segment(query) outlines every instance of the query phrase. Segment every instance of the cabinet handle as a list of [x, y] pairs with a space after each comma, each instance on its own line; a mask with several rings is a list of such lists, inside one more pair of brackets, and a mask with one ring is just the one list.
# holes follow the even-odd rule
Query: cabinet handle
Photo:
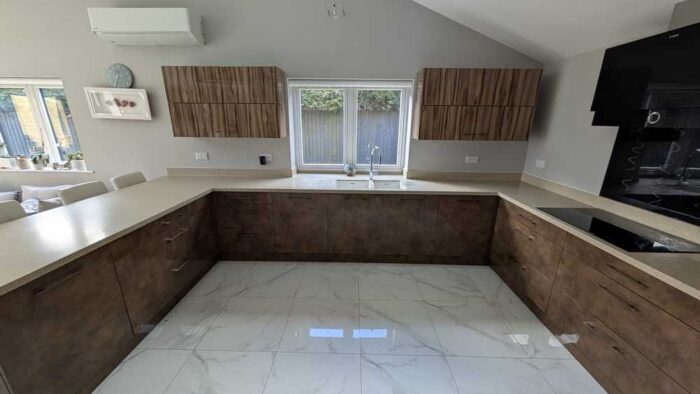
[[528, 237], [527, 235], [527, 239], [530, 241], [534, 241], [534, 236], [529, 235]]
[[175, 273], [179, 272], [187, 266], [193, 260], [186, 260], [184, 263], [177, 267], [171, 269], [171, 272]]
[[252, 233], [241, 233], [236, 236], [239, 238], [251, 238], [256, 236], [256, 234]]
[[162, 221], [161, 224], [162, 225], [166, 226], [169, 225], [173, 224], [175, 222], [172, 220], [168, 220], [170, 221]]
[[529, 222], [535, 226], [537, 226], [538, 222], [532, 219], [531, 219], [525, 215], [519, 212], [517, 212], [517, 215]]
[[165, 238], [165, 242], [167, 243], [171, 243], [184, 234], [189, 230], [188, 228], [184, 228], [178, 233], [171, 237], [167, 238]]
[[584, 321], [583, 324], [594, 331], [598, 331], [597, 330], [594, 323], [589, 321]]
[[67, 273], [61, 277], [50, 283], [40, 288], [34, 289], [33, 296], [37, 297], [62, 284], [67, 282], [72, 279], [76, 277], [85, 271], [85, 265], [80, 268]]
[[611, 345], [611, 348], [617, 352], [621, 354], [625, 354], [624, 353], [620, 347], [616, 345]]
[[311, 200], [311, 197], [305, 196], [289, 196], [286, 198], [290, 199], [303, 200]]
[[598, 285], [598, 286], [623, 303], [633, 310], [637, 312], [640, 312], [639, 308], [625, 299], [621, 296], [614, 292], [612, 290], [605, 286], [601, 284]]
[[617, 272], [621, 275], [633, 281], [639, 285], [647, 289], [650, 287], [644, 283], [638, 279], [637, 279], [633, 277], [629, 274], [614, 266], [612, 264], [606, 263], [606, 267], [607, 266], [611, 269]]
[[404, 197], [399, 199], [402, 201], [425, 201], [425, 198], [419, 197], [410, 198], [408, 197]]
[[346, 200], [352, 200], [367, 201], [368, 199], [368, 197], [358, 196], [347, 196], [347, 195], [342, 197]]

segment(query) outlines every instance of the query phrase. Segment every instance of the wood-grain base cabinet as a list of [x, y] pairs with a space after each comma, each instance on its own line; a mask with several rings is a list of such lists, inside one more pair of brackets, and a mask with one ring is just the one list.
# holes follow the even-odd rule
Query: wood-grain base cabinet
[[132, 331], [109, 249], [105, 246], [18, 289], [0, 297], [0, 363], [10, 386], [15, 394], [52, 393], [89, 393], [121, 360], [136, 342]]

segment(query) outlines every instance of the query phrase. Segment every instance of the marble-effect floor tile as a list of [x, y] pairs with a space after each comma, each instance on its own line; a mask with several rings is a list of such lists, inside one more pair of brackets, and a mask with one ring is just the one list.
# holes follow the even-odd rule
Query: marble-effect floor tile
[[479, 290], [487, 301], [494, 302], [521, 302], [517, 296], [507, 285], [490, 267], [478, 266], [466, 266], [465, 269]]
[[358, 265], [354, 263], [310, 263], [306, 265], [303, 278], [296, 296], [298, 298], [327, 299], [358, 299]]
[[460, 266], [428, 265], [417, 265], [410, 268], [416, 279], [419, 290], [424, 300], [486, 301], [484, 297], [464, 267]]
[[528, 356], [517, 342], [500, 315], [492, 305], [483, 302], [431, 301], [426, 303], [437, 334], [446, 356], [496, 357], [505, 357], [524, 358]]
[[233, 393], [240, 394], [261, 394], [264, 388], [274, 359], [274, 353], [268, 352], [255, 352], [251, 353], [224, 351], [199, 351], [195, 350], [185, 363], [168, 388], [165, 394], [229, 394]]
[[276, 351], [283, 333], [287, 318], [292, 305], [292, 300], [280, 299], [248, 298], [233, 298], [221, 313], [197, 346], [198, 350], [227, 350], [250, 351]]
[[362, 358], [362, 394], [391, 394], [395, 393], [410, 394], [458, 394], [457, 387], [447, 363], [442, 356], [403, 356], [369, 355], [364, 354]]
[[557, 394], [605, 394], [606, 392], [581, 364], [574, 360], [555, 360], [537, 359], [531, 361], [534, 363]]
[[94, 392], [101, 394], [145, 394], [162, 393], [176, 375], [189, 356], [192, 351], [186, 350], [136, 349], [128, 355]]
[[194, 349], [205, 334], [221, 311], [225, 308], [228, 299], [217, 297], [185, 297], [149, 334], [146, 338], [139, 343], [138, 347], [142, 348], [163, 349]]
[[278, 353], [265, 390], [264, 394], [361, 394], [360, 356], [348, 354], [327, 354], [313, 353], [309, 354], [295, 353]]
[[205, 296], [228, 297], [232, 296], [243, 288], [243, 283], [247, 276], [246, 276], [254, 264], [233, 262], [219, 262], [198, 282], [188, 294], [188, 296]]
[[456, 381], [461, 394], [555, 394], [536, 366], [530, 360], [524, 359], [496, 358], [468, 357], [448, 357], [447, 359]]
[[269, 298], [294, 298], [300, 284], [305, 265], [297, 263], [262, 263], [253, 266], [246, 274], [240, 286], [232, 295], [236, 297]]
[[410, 269], [406, 265], [392, 264], [359, 264], [359, 298], [365, 300], [423, 300], [415, 279]]
[[360, 301], [360, 329], [358, 334], [361, 338], [362, 353], [370, 354], [434, 355], [443, 355], [442, 350], [426, 308], [422, 302], [410, 301], [373, 301]]
[[294, 304], [290, 313], [279, 350], [283, 352], [308, 352], [331, 353], [360, 353], [360, 340], [356, 335], [359, 328], [359, 306], [356, 301], [348, 300], [303, 300], [297, 299]]

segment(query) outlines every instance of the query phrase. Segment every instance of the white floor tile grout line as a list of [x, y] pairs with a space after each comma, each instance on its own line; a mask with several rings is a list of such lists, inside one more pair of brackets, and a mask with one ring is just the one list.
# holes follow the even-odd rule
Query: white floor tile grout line
[[190, 353], [183, 363], [178, 369], [178, 370], [173, 376], [168, 384], [165, 388], [161, 393], [162, 394], [166, 393], [170, 388], [175, 380], [181, 372], [187, 363], [193, 355], [193, 353], [197, 350], [190, 350]]

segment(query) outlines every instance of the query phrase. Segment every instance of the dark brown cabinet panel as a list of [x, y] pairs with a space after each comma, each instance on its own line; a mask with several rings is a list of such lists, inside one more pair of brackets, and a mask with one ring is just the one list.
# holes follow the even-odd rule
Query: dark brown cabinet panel
[[414, 138], [430, 140], [507, 140], [527, 140], [532, 124], [542, 70], [536, 69], [446, 69], [430, 68], [422, 70], [418, 76], [418, 88], [414, 111], [413, 134]]
[[691, 392], [700, 392], [700, 377], [691, 366], [700, 366], [700, 355], [697, 351], [700, 347], [700, 333], [619, 284], [591, 266], [564, 252], [556, 283], [580, 305], [594, 315], [613, 331], [658, 367]]
[[560, 247], [564, 247], [568, 233], [555, 225], [523, 209], [508, 201], [502, 200], [499, 207], [499, 214], [503, 215], [505, 220], [518, 222], [529, 228], [538, 234]]
[[15, 394], [32, 393], [87, 393], [116, 366], [132, 345], [134, 340], [108, 247], [102, 248], [46, 275], [0, 298], [0, 363]]
[[469, 263], [486, 263], [498, 204], [498, 197], [444, 196], [439, 198], [436, 247], [435, 255], [458, 256], [464, 256]]
[[[624, 340], [557, 286], [554, 287], [546, 318], [555, 335], [567, 334], [572, 341], [566, 345], [591, 374], [611, 393], [631, 393], [648, 394], [669, 393], [688, 394], [683, 388], [670, 377], [641, 354], [632, 346]], [[664, 333], [647, 339], [653, 342]]]
[[176, 137], [241, 138], [278, 138], [286, 136], [287, 130], [286, 101], [286, 81], [284, 72], [276, 67], [235, 67], [203, 66], [164, 66], [162, 71], [168, 99], [173, 132]]
[[434, 255], [435, 247], [439, 198], [435, 196], [395, 195], [383, 195], [382, 200], [382, 221], [381, 234], [382, 250], [384, 254], [397, 255]]
[[268, 193], [216, 193], [215, 198], [217, 222], [223, 257], [229, 259], [244, 257], [264, 256], [272, 251], [272, 237], [274, 226], [272, 211], [272, 195]]
[[375, 195], [328, 195], [328, 234], [329, 252], [336, 254], [357, 254], [372, 255], [381, 254], [382, 246], [378, 236], [382, 223], [382, 197]]
[[328, 252], [327, 231], [327, 196], [321, 194], [277, 193], [272, 196], [273, 204], [274, 219], [273, 250], [277, 253], [319, 254]]

